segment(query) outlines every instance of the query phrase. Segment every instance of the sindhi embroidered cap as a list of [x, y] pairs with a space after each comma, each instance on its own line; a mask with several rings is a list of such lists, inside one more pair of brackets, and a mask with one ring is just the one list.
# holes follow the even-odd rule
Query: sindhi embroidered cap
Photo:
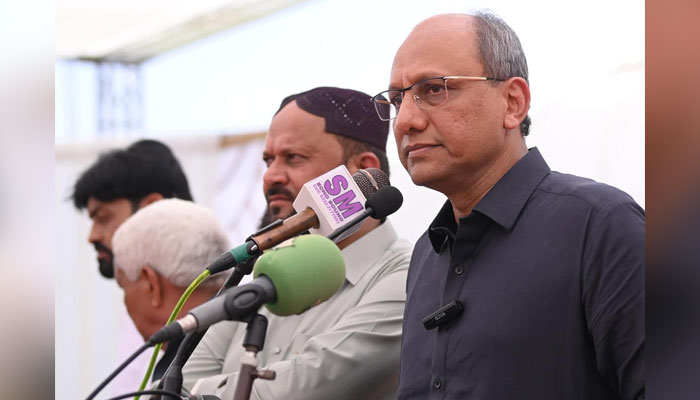
[[334, 87], [318, 87], [308, 91], [288, 96], [282, 102], [277, 112], [294, 100], [300, 108], [310, 113], [325, 119], [325, 131], [374, 145], [385, 151], [389, 127], [389, 121], [380, 121], [370, 96], [359, 91]]

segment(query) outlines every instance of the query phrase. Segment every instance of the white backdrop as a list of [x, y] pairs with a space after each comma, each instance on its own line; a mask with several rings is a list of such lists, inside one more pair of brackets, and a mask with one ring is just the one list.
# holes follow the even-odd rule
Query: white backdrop
[[[196, 201], [213, 209], [227, 229], [234, 245], [254, 231], [264, 203], [260, 179], [264, 167], [261, 158], [261, 139], [221, 148], [219, 132], [264, 132], [282, 97], [320, 85], [352, 87], [373, 94], [386, 88], [394, 52], [415, 22], [438, 12], [468, 10], [462, 1], [369, 1], [313, 0], [157, 57], [144, 65], [146, 135], [169, 143], [186, 171]], [[519, 33], [530, 66], [533, 122], [528, 146], [538, 146], [552, 169], [588, 177], [622, 188], [644, 207], [644, 3], [637, 0], [613, 2], [594, 0], [583, 3], [495, 0], [488, 3]], [[89, 100], [95, 88], [92, 71], [83, 71], [88, 78], [75, 83], [69, 79], [78, 77], [56, 69], [57, 126], [55, 211], [57, 224], [56, 325], [56, 398], [83, 398], [126, 356], [117, 344], [132, 338], [117, 284], [99, 277], [92, 248], [86, 242], [90, 221], [66, 200], [78, 173], [91, 164], [100, 150], [127, 145], [142, 135], [97, 140], [94, 129], [94, 105]], [[444, 200], [441, 194], [414, 186], [398, 161], [394, 142], [390, 137], [388, 146], [393, 182], [404, 194], [405, 203], [392, 219], [401, 236], [413, 242], [423, 232]]]

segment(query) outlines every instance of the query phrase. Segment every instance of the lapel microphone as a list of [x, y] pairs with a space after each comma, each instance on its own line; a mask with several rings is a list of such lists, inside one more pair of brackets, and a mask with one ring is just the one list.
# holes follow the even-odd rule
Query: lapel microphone
[[426, 317], [422, 321], [426, 330], [430, 330], [444, 325], [460, 316], [463, 311], [463, 304], [459, 301], [452, 301]]

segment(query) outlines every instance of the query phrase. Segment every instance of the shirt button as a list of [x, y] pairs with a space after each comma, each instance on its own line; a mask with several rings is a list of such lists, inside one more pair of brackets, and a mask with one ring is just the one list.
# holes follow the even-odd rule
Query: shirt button
[[455, 267], [454, 271], [457, 275], [461, 275], [464, 271], [464, 268], [462, 266], [459, 266]]
[[281, 352], [281, 348], [279, 347], [275, 347], [274, 349], [274, 353], [276, 354], [280, 354]]
[[438, 378], [436, 378], [433, 382], [433, 386], [436, 390], [440, 390], [441, 386], [442, 388], [442, 383], [440, 379]]

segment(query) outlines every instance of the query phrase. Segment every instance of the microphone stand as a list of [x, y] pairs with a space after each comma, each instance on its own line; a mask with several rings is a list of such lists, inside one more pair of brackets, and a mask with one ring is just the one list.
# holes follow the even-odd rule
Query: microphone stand
[[[244, 345], [246, 352], [242, 358], [238, 384], [235, 394], [234, 400], [249, 400], [254, 379], [259, 378], [273, 381], [276, 375], [274, 371], [264, 370], [258, 371], [257, 353], [263, 348], [267, 326], [267, 318], [257, 313], [248, 322]], [[205, 334], [208, 329], [201, 332], [191, 332], [186, 335], [180, 345], [175, 357], [164, 374], [158, 387], [176, 393], [181, 393], [183, 384], [182, 368]], [[262, 248], [267, 248], [276, 242], [277, 236], [269, 232], [273, 229], [284, 225], [284, 220], [278, 219], [249, 237], [246, 241], [251, 241], [255, 244], [248, 249], [249, 254], [259, 253]], [[251, 273], [257, 257], [253, 257], [235, 266], [225, 283], [216, 295], [229, 288], [238, 285], [244, 276]], [[285, 234], [294, 235], [302, 233], [309, 227], [318, 227], [318, 221], [311, 209], [308, 208], [295, 216], [299, 221], [304, 221], [302, 229], [288, 229]], [[374, 216], [372, 207], [366, 204], [365, 209], [358, 217], [345, 226], [338, 229], [328, 236], [331, 240], [335, 240], [343, 233], [369, 216]]]
[[[201, 332], [192, 332], [187, 334], [184, 338], [179, 347], [175, 357], [164, 374], [158, 387], [164, 389], [177, 393], [181, 393], [183, 381], [182, 369], [189, 358], [206, 333], [208, 329]], [[244, 276], [248, 275], [252, 272], [257, 256], [254, 256], [235, 266], [222, 287], [220, 288], [215, 297], [225, 290], [238, 285]], [[257, 237], [259, 240], [254, 240], [255, 246], [249, 250], [259, 252], [259, 245], [262, 241], [259, 237], [265, 235], [273, 229], [283, 225], [284, 220], [278, 219], [264, 227], [245, 240], [248, 241]], [[263, 343], [265, 333], [263, 331]]]
[[268, 322], [266, 317], [257, 313], [255, 316], [251, 317], [247, 323], [246, 334], [243, 342], [243, 346], [246, 350], [245, 354], [241, 357], [241, 366], [239, 370], [239, 378], [234, 396], [234, 400], [249, 400], [252, 390], [252, 386], [256, 378], [268, 380], [274, 380], [276, 375], [275, 371], [267, 370], [257, 370], [258, 364], [257, 353], [263, 349]]
[[[180, 393], [182, 389], [183, 380], [182, 369], [189, 358], [206, 333], [208, 329], [201, 332], [190, 332], [184, 337], [173, 360], [163, 376], [158, 386], [164, 390]], [[257, 257], [254, 257], [236, 266], [232, 271], [222, 287], [215, 296], [217, 296], [222, 292], [227, 289], [238, 285], [244, 276], [251, 273]]]

